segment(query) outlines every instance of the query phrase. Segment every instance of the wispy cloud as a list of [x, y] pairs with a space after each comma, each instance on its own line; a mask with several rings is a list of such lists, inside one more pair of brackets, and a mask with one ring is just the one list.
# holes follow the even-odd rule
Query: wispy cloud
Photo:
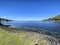
[[41, 18], [31, 18], [25, 17], [25, 18], [17, 16], [0, 16], [0, 18], [11, 19], [11, 20], [22, 21], [39, 21], [43, 19]]
[[12, 16], [0, 16], [0, 18], [4, 18], [8, 19], [17, 20], [21, 18], [22, 17], [16, 16], [18, 17]]

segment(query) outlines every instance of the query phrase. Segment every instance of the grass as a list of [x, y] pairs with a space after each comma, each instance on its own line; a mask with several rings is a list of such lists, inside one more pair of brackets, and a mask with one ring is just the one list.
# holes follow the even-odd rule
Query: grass
[[[38, 40], [37, 38], [38, 34], [34, 33], [30, 32], [32, 33], [28, 32], [24, 32], [24, 31], [19, 33], [19, 34], [14, 33], [10, 33], [9, 31], [9, 33], [6, 31], [2, 29], [0, 29], [0, 45], [35, 45], [36, 43], [40, 45], [51, 45], [47, 42], [45, 41], [47, 40], [41, 37], [40, 36]], [[26, 39], [27, 39], [27, 40], [26, 41]]]
[[22, 39], [13, 34], [7, 32], [3, 30], [0, 30], [0, 45], [34, 45], [32, 44], [28, 41]]

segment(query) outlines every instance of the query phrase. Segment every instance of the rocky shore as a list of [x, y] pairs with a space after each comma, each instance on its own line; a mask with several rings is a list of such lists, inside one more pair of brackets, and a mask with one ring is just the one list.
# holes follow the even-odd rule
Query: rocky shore
[[17, 36], [22, 39], [25, 40], [29, 41], [29, 42], [33, 44], [31, 45], [60, 45], [60, 39], [57, 38], [49, 35], [43, 34], [40, 32], [41, 33], [30, 31], [19, 29], [9, 27], [1, 26], [0, 27], [1, 28], [6, 31]]

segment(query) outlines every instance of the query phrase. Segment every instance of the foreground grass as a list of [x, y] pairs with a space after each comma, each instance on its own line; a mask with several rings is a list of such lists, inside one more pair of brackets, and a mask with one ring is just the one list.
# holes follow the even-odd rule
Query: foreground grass
[[[53, 40], [53, 37], [51, 38], [52, 37], [47, 35], [34, 32], [21, 31], [21, 30], [14, 32], [16, 30], [11, 29], [13, 30], [11, 32], [1, 29], [0, 30], [0, 45], [36, 45], [34, 44], [43, 45], [54, 45], [52, 44], [56, 45], [60, 45], [56, 42], [55, 38], [56, 39], [55, 37]], [[19, 33], [18, 34], [18, 32], [19, 32]]]
[[25, 40], [21, 39], [15, 35], [13, 34], [11, 34], [3, 30], [0, 30], [0, 45], [34, 45]]

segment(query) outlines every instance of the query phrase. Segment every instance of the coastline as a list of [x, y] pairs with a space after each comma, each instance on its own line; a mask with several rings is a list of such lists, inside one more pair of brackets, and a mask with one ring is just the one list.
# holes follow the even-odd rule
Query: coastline
[[[40, 44], [41, 42], [40, 41], [44, 40], [43, 41], [42, 43], [46, 44], [47, 45], [47, 44], [51, 45], [56, 45], [57, 44], [58, 45], [60, 43], [60, 39], [57, 38], [49, 35], [43, 34], [38, 32], [32, 31], [22, 30], [14, 28], [2, 26], [0, 26], [0, 28], [1, 28], [6, 31], [19, 37], [25, 40], [29, 40], [27, 41], [32, 42], [35, 44]], [[48, 44], [47, 42], [48, 40]], [[41, 39], [42, 39], [43, 40], [41, 40]], [[45, 42], [44, 43], [44, 41], [45, 41]], [[55, 43], [56, 44], [54, 44], [54, 43]]]

